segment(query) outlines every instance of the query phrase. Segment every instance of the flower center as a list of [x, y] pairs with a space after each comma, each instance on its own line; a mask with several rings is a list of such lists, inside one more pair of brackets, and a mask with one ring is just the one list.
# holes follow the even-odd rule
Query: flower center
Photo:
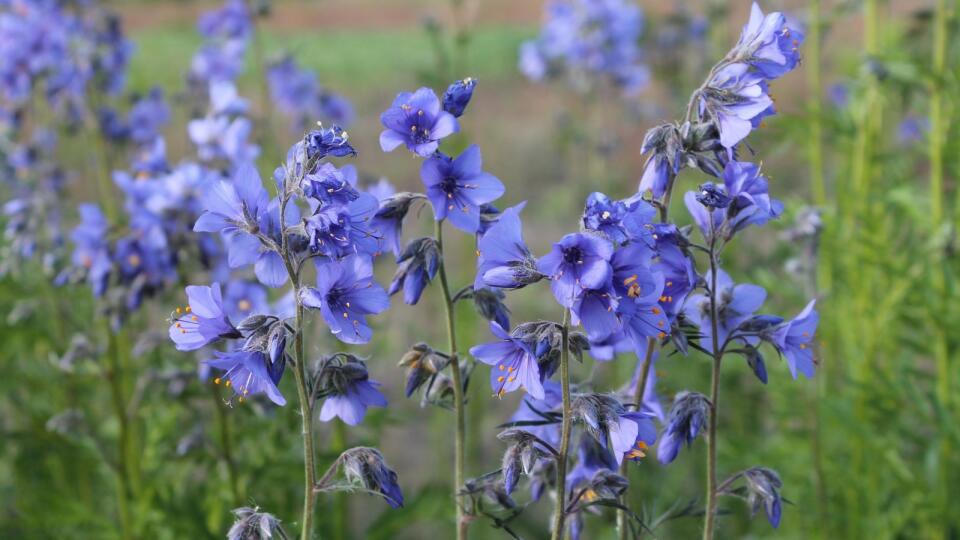
[[565, 249], [563, 253], [564, 262], [568, 264], [583, 264], [583, 255], [582, 250], [578, 247], [575, 246]]

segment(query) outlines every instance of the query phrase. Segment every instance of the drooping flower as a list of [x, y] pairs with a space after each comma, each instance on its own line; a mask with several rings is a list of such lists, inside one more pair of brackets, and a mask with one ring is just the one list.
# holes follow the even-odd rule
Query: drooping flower
[[585, 422], [585, 430], [604, 447], [611, 451], [618, 465], [626, 458], [633, 460], [643, 457], [643, 450], [656, 441], [656, 430], [649, 414], [641, 411], [629, 411], [613, 396], [602, 394], [581, 394], [575, 398], [572, 407], [575, 417]]
[[387, 401], [385, 397], [378, 389], [380, 383], [370, 379], [364, 362], [351, 355], [339, 354], [321, 361], [316, 374], [314, 392], [318, 398], [323, 398], [324, 402], [319, 414], [320, 421], [326, 422], [338, 417], [348, 425], [355, 426], [363, 421], [368, 407], [386, 407]]
[[339, 261], [333, 260], [317, 263], [317, 288], [307, 287], [301, 289], [301, 301], [305, 307], [319, 309], [330, 330], [337, 338], [346, 343], [358, 344], [367, 343], [372, 335], [372, 329], [367, 325], [366, 316], [384, 311], [389, 307], [389, 299], [383, 288], [374, 281], [372, 264], [366, 256], [353, 255]]
[[236, 520], [227, 533], [227, 540], [272, 540], [275, 534], [277, 538], [287, 538], [280, 525], [280, 520], [271, 514], [265, 512], [261, 512], [259, 508], [242, 507], [232, 510]]
[[439, 140], [459, 131], [459, 125], [456, 118], [448, 112], [441, 109], [441, 103], [432, 89], [422, 87], [413, 93], [405, 92], [399, 94], [392, 103], [391, 107], [381, 114], [381, 122], [386, 129], [380, 134], [380, 144], [383, 151], [388, 152], [403, 144], [412, 152], [423, 157], [428, 157], [436, 151], [439, 145]]
[[404, 303], [414, 306], [419, 300], [422, 292], [435, 276], [439, 266], [441, 256], [435, 240], [431, 238], [420, 238], [410, 242], [401, 255], [397, 259], [398, 267], [389, 286], [388, 294], [392, 296], [402, 288], [404, 292]]
[[640, 154], [650, 154], [645, 163], [638, 190], [642, 193], [650, 190], [654, 198], [658, 199], [662, 197], [678, 173], [681, 166], [681, 155], [683, 147], [681, 135], [676, 125], [672, 124], [664, 124], [650, 129], [645, 135]]
[[558, 242], [553, 245], [552, 250], [538, 261], [537, 270], [551, 277], [551, 289], [558, 302], [565, 307], [571, 307], [584, 290], [605, 288], [612, 274], [610, 259], [613, 254], [613, 246], [606, 240], [593, 234], [573, 233], [565, 236]]
[[721, 145], [731, 150], [767, 117], [775, 113], [773, 102], [769, 95], [766, 79], [760, 72], [753, 70], [748, 63], [733, 63], [725, 66], [716, 72], [705, 87], [699, 94], [699, 111], [700, 119], [714, 122], [719, 132]]
[[544, 399], [545, 395], [536, 356], [530, 344], [519, 338], [512, 336], [496, 322], [490, 322], [490, 330], [499, 341], [473, 346], [469, 353], [479, 361], [495, 367], [491, 370], [491, 386], [497, 396], [502, 396], [508, 392], [523, 388], [536, 399]]
[[395, 256], [400, 256], [400, 245], [402, 233], [402, 223], [411, 206], [415, 201], [424, 199], [423, 195], [409, 192], [393, 193], [390, 185], [391, 194], [381, 197], [368, 187], [368, 193], [377, 197], [380, 202], [380, 207], [371, 223], [373, 229], [377, 230], [382, 235], [384, 244], [389, 246]]
[[225, 371], [222, 375], [214, 379], [215, 384], [219, 384], [221, 380], [226, 379], [225, 385], [232, 389], [241, 402], [250, 395], [264, 393], [271, 401], [280, 406], [286, 405], [286, 401], [280, 392], [277, 386], [283, 374], [285, 362], [271, 363], [266, 354], [260, 351], [238, 350], [230, 352], [214, 352], [215, 359], [205, 361], [206, 366]]
[[685, 443], [690, 446], [708, 420], [710, 412], [710, 402], [703, 394], [683, 391], [676, 396], [669, 416], [667, 425], [662, 433], [658, 447], [658, 460], [664, 464], [669, 464], [675, 459], [681, 446]]
[[341, 457], [346, 477], [350, 481], [357, 482], [367, 490], [379, 492], [391, 507], [398, 508], [403, 506], [404, 500], [398, 481], [398, 474], [388, 467], [382, 454], [374, 448], [357, 447], [346, 451]]
[[801, 373], [808, 378], [812, 378], [816, 364], [813, 353], [813, 337], [819, 321], [819, 316], [815, 308], [815, 300], [811, 300], [803, 310], [793, 319], [786, 323], [776, 331], [773, 337], [773, 341], [779, 352], [785, 357], [793, 378], [797, 379], [797, 372]]
[[537, 263], [522, 237], [522, 225], [519, 215], [526, 203], [521, 203], [505, 210], [500, 216], [499, 220], [486, 231], [478, 242], [477, 255], [477, 272], [474, 288], [492, 287], [508, 289], [517, 289], [538, 281], [544, 277], [537, 269]]
[[730, 161], [724, 169], [723, 178], [727, 194], [733, 200], [727, 210], [728, 236], [750, 225], [762, 226], [769, 221], [778, 217], [783, 213], [783, 204], [778, 200], [769, 197], [767, 178], [760, 174], [760, 166], [748, 162]]
[[455, 226], [468, 233], [477, 233], [480, 228], [480, 205], [494, 201], [504, 193], [505, 189], [500, 180], [488, 173], [482, 171], [481, 153], [478, 145], [472, 145], [455, 159], [439, 154], [431, 157], [422, 164], [421, 171], [421, 178], [426, 188], [426, 193], [434, 209], [436, 221], [447, 219]]
[[215, 283], [211, 286], [189, 286], [185, 288], [188, 299], [188, 305], [184, 308], [177, 308], [169, 329], [169, 335], [176, 345], [177, 350], [188, 351], [199, 349], [219, 339], [230, 339], [242, 337], [240, 333], [230, 321], [224, 311], [223, 300], [219, 283]]

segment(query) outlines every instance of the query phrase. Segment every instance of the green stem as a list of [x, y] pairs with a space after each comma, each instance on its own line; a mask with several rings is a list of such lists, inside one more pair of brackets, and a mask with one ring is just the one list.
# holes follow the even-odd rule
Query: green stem
[[457, 347], [453, 303], [445, 267], [446, 262], [443, 249], [442, 230], [443, 221], [435, 221], [435, 235], [440, 256], [439, 272], [444, 301], [450, 361], [454, 390], [454, 405], [456, 418], [454, 476], [454, 497], [456, 509], [457, 535], [457, 540], [465, 540], [468, 535], [469, 522], [464, 514], [464, 509], [459, 500], [459, 491], [465, 483], [464, 469], [465, 465], [465, 424], [464, 391]]
[[295, 367], [294, 371], [302, 423], [305, 486], [304, 484], [304, 499], [302, 515], [301, 540], [311, 540], [312, 534], [313, 512], [316, 494], [314, 488], [316, 481], [315, 456], [313, 444], [312, 412], [307, 391], [304, 353], [303, 352], [303, 314], [304, 310], [299, 298], [299, 281], [295, 280], [293, 284], [297, 303], [296, 315], [295, 358]]
[[[637, 385], [634, 392], [633, 403], [636, 411], [642, 411], [643, 398], [648, 379], [654, 351], [657, 343], [655, 339], [648, 338], [647, 349], [641, 365]], [[620, 540], [627, 540], [629, 533], [628, 523], [629, 517], [626, 512], [622, 511], [617, 513], [617, 526]], [[627, 479], [629, 472], [628, 463], [625, 459], [620, 468], [620, 474]], [[621, 502], [626, 506], [626, 501], [625, 496]]]
[[557, 494], [552, 533], [552, 540], [563, 540], [565, 532], [564, 528], [565, 522], [567, 458], [569, 447], [572, 424], [571, 395], [570, 388], [568, 332], [569, 316], [569, 309], [564, 311], [561, 333], [561, 347], [560, 370], [562, 397], [562, 414], [561, 439], [557, 464], [556, 490]]
[[[349, 508], [347, 496], [345, 492], [339, 491], [334, 496], [334, 538], [337, 540], [348, 540], [348, 535], [347, 525]], [[338, 420], [334, 420], [333, 425], [333, 431], [331, 442], [332, 455], [341, 455], [347, 448], [347, 441], [346, 424]]]
[[812, 192], [815, 204], [820, 207], [826, 205], [826, 192], [823, 168], [822, 141], [822, 99], [820, 43], [821, 19], [821, 0], [811, 0], [809, 10], [808, 36], [806, 42], [807, 51], [804, 57], [808, 79], [811, 118], [809, 138], [809, 155], [811, 171]]
[[[312, 536], [313, 513], [316, 497], [316, 474], [312, 412], [312, 408], [307, 388], [303, 335], [304, 327], [304, 309], [300, 297], [301, 282], [298, 268], [288, 249], [287, 231], [283, 230], [281, 234], [280, 254], [283, 259], [291, 284], [296, 304], [294, 359], [294, 373], [301, 416], [304, 462], [304, 497], [302, 513], [301, 540], [310, 540]], [[291, 199], [285, 186], [281, 189], [279, 211], [279, 223], [285, 224], [286, 207]]]
[[703, 540], [712, 540], [714, 533], [716, 506], [716, 487], [717, 483], [716, 464], [717, 430], [719, 406], [719, 388], [720, 368], [722, 353], [718, 339], [717, 278], [718, 270], [715, 234], [711, 234], [710, 249], [710, 267], [711, 273], [710, 298], [713, 362], [711, 378], [710, 411], [707, 438], [707, 468], [706, 503], [703, 536]]

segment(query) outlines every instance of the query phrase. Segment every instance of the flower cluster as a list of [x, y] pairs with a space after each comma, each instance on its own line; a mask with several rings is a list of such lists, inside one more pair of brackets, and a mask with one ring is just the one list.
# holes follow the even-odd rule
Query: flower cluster
[[519, 65], [521, 71], [531, 80], [540, 81], [549, 77], [566, 76], [576, 88], [587, 89], [594, 83], [593, 79], [608, 81], [626, 94], [635, 94], [646, 86], [650, 78], [649, 70], [642, 62], [642, 53], [637, 44], [643, 28], [643, 14], [639, 7], [626, 0], [553, 0], [547, 4], [544, 22], [538, 37], [521, 45]]
[[71, 122], [79, 124], [86, 108], [85, 101], [87, 92], [118, 93], [123, 89], [127, 65], [133, 48], [123, 33], [119, 19], [96, 2], [66, 3], [49, 0], [37, 1], [13, 0], [0, 7], [0, 112], [3, 122], [19, 123], [17, 111], [26, 105], [34, 91], [42, 91], [48, 103]]

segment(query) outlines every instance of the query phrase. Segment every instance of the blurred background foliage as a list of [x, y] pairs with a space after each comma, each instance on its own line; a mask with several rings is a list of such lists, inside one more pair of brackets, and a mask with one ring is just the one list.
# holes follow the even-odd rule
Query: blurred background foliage
[[[737, 280], [759, 283], [771, 291], [771, 312], [793, 313], [811, 296], [820, 297], [819, 371], [815, 379], [792, 381], [785, 366], [773, 364], [767, 387], [757, 383], [746, 364], [726, 366], [719, 461], [722, 474], [761, 464], [780, 471], [788, 504], [778, 531], [734, 500], [722, 501], [721, 538], [960, 538], [960, 303], [956, 230], [960, 222], [960, 144], [956, 124], [958, 32], [953, 0], [770, 1], [762, 8], [784, 11], [807, 26], [803, 65], [772, 88], [780, 112], [751, 141], [788, 212], [774, 228], [742, 238], [724, 263]], [[136, 324], [160, 335], [116, 335], [110, 350], [119, 352], [106, 370], [93, 368], [103, 350], [85, 360], [78, 336], [99, 327], [87, 288], [51, 289], [39, 266], [0, 279], [0, 370], [0, 538], [119, 538], [116, 469], [127, 468], [131, 479], [127, 498], [137, 539], [222, 538], [236, 505], [260, 505], [295, 529], [302, 479], [299, 419], [292, 408], [225, 407], [214, 386], [197, 381], [193, 360], [164, 342], [167, 313], [183, 300], [173, 292], [161, 308], [138, 313]], [[401, 189], [416, 189], [418, 169], [404, 153], [383, 154], [378, 149], [379, 115], [398, 91], [426, 85], [438, 88], [469, 75], [481, 81], [461, 140], [481, 144], [487, 168], [506, 183], [505, 205], [527, 200], [525, 236], [536, 253], [543, 253], [559, 228], [573, 228], [586, 193], [599, 190], [622, 197], [635, 192], [643, 160], [638, 151], [646, 128], [681, 115], [687, 98], [713, 62], [733, 44], [750, 6], [746, 1], [639, 2], [646, 14], [643, 47], [654, 81], [638, 98], [626, 100], [602, 88], [583, 95], [557, 84], [531, 84], [517, 70], [518, 44], [537, 33], [542, 7], [540, 0], [277, 0], [257, 28], [259, 61], [288, 50], [329, 88], [350, 98], [358, 114], [350, 134], [362, 179], [386, 176]], [[320, 498], [318, 538], [387, 538], [451, 537], [448, 492], [451, 445], [448, 414], [403, 398], [399, 358], [415, 340], [442, 342], [443, 325], [436, 295], [427, 294], [419, 306], [399, 305], [375, 321], [380, 337], [362, 351], [392, 404], [346, 434], [350, 444], [377, 445], [400, 475], [408, 506], [396, 512], [372, 497]], [[142, 93], [158, 83], [174, 98], [183, 91], [183, 74], [200, 42], [195, 19], [211, 2], [119, 0], [107, 4], [118, 10], [135, 45], [129, 91]], [[701, 496], [703, 443], [666, 468], [651, 459], [632, 469], [631, 506], [647, 516]], [[502, 449], [493, 428], [511, 415], [518, 398], [492, 399], [484, 383], [469, 386], [468, 476], [497, 469]], [[254, 54], [239, 84], [255, 105], [261, 172], [271, 171], [295, 137], [285, 120], [272, 116]], [[659, 392], [665, 400], [684, 388], [706, 389], [710, 370], [703, 356], [676, 357], [658, 363]], [[88, 139], [77, 133], [63, 135], [60, 160], [75, 167], [70, 197], [81, 202], [93, 192]], [[625, 356], [612, 363], [577, 365], [575, 379], [591, 377], [597, 388], [612, 388], [632, 371], [634, 358]], [[523, 291], [510, 298], [516, 319], [560, 317], [543, 293]], [[546, 538], [547, 506], [541, 504], [512, 524], [523, 538]], [[467, 345], [486, 340], [485, 325], [461, 305], [458, 338]], [[454, 284], [473, 280], [473, 247], [452, 245]], [[700, 519], [670, 521], [656, 531], [659, 538], [691, 538], [699, 533]], [[170, 156], [184, 155], [186, 116], [178, 115], [166, 131]], [[333, 461], [338, 435], [326, 424], [320, 425], [321, 464]], [[813, 239], [790, 234], [797, 221], [810, 225], [811, 206], [818, 210], [823, 231]], [[334, 350], [335, 344], [319, 328], [307, 342], [314, 356]], [[477, 539], [506, 536], [480, 522], [471, 530]], [[130, 402], [112, 403], [108, 386], [119, 385]], [[334, 504], [349, 504], [347, 524], [334, 519]], [[613, 521], [611, 513], [588, 521], [589, 532]], [[120, 425], [112, 407], [130, 408], [129, 425]], [[418, 217], [425, 232], [430, 216]]]

